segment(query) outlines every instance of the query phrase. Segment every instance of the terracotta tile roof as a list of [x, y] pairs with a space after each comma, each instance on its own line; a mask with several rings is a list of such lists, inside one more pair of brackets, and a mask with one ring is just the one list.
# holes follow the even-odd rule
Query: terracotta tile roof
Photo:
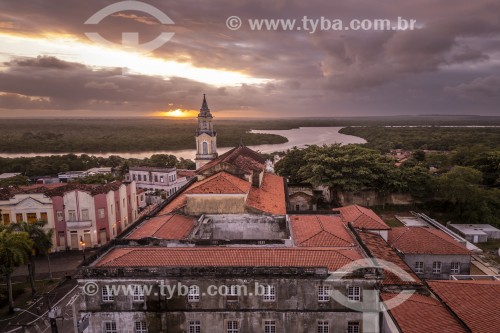
[[399, 277], [391, 271], [384, 270], [384, 276], [383, 285], [422, 285], [421, 281], [413, 272], [410, 268], [388, 244], [380, 235], [375, 234], [365, 231], [357, 231], [357, 233], [362, 242], [368, 250], [370, 257], [383, 260], [394, 264], [408, 274], [413, 280], [413, 282]]
[[63, 196], [65, 192], [77, 190], [88, 192], [93, 196], [100, 194], [105, 194], [109, 192], [118, 190], [123, 183], [120, 181], [115, 181], [105, 184], [82, 184], [74, 182], [65, 184], [56, 188], [46, 190], [45, 193], [46, 195], [51, 197], [56, 196]]
[[196, 176], [196, 171], [194, 170], [190, 170], [178, 169], [177, 172], [177, 177], [186, 177], [190, 178]]
[[251, 185], [249, 182], [223, 171], [200, 181], [194, 183], [185, 190], [177, 195], [169, 204], [160, 211], [159, 215], [167, 214], [173, 212], [174, 212], [183, 207], [187, 204], [187, 199], [186, 194], [202, 194], [219, 193], [244, 194], [249, 192]]
[[446, 281], [428, 281], [429, 287], [469, 328], [473, 333], [498, 333], [500, 329], [500, 281], [458, 281], [448, 280]]
[[41, 193], [45, 194], [45, 193], [62, 187], [66, 187], [68, 185], [65, 183], [57, 183], [53, 184], [36, 184], [24, 186], [13, 186], [2, 188], [0, 188], [0, 200], [7, 200], [11, 198], [17, 194], [34, 194]]
[[150, 219], [141, 225], [129, 235], [125, 238], [132, 239], [139, 239], [147, 237], [153, 237], [163, 239], [175, 239], [177, 240], [186, 238], [195, 226], [195, 219], [186, 216], [170, 214], [170, 215], [157, 216]]
[[398, 227], [392, 229], [389, 233], [388, 243], [403, 253], [414, 254], [470, 254], [470, 251], [447, 234], [440, 230], [424, 227]]
[[218, 158], [211, 161], [203, 166], [197, 170], [197, 173], [203, 173], [208, 170], [219, 164], [227, 164], [232, 166], [246, 173], [250, 173], [253, 171], [260, 171], [264, 170], [265, 166], [265, 159], [263, 156], [247, 147], [243, 146], [238, 146], [219, 156]]
[[188, 189], [183, 193], [188, 194], [210, 194], [214, 193], [221, 194], [247, 194], [249, 191], [251, 186], [250, 182], [247, 181], [230, 174], [224, 171], [222, 171], [210, 177], [195, 183]]
[[299, 246], [316, 247], [348, 247], [355, 246], [356, 242], [348, 231], [345, 225], [342, 221], [340, 217], [336, 216], [318, 215], [291, 215], [290, 217], [291, 227], [294, 238], [295, 244]]
[[282, 215], [286, 214], [286, 201], [283, 177], [264, 172], [263, 179], [260, 188], [251, 187], [249, 194], [246, 201], [247, 206], [269, 214]]
[[158, 215], [162, 215], [174, 212], [185, 206], [187, 203], [187, 199], [184, 193], [184, 192], [180, 193], [179, 193], [177, 197], [176, 197], [166, 206], [158, 213]]
[[206, 266], [213, 267], [242, 267], [246, 266], [299, 267], [327, 267], [331, 272], [350, 264], [354, 261], [362, 258], [361, 254], [355, 249], [302, 248], [247, 248], [225, 247], [206, 247], [202, 248], [182, 247], [156, 248], [148, 247], [114, 248], [96, 263], [96, 267], [145, 267], [149, 266], [192, 267]]
[[377, 214], [370, 209], [357, 205], [352, 205], [333, 209], [339, 211], [342, 217], [345, 222], [350, 222], [354, 227], [359, 229], [380, 230], [389, 230], [390, 228]]
[[167, 214], [175, 211], [186, 205], [187, 201], [186, 195], [193, 194], [208, 194], [212, 193], [231, 194], [248, 194], [245, 203], [247, 207], [266, 213], [280, 215], [286, 214], [286, 202], [283, 178], [273, 174], [264, 173], [262, 182], [260, 188], [253, 187], [250, 182], [223, 171], [204, 179], [193, 184], [187, 189], [181, 193], [160, 212], [160, 214]]
[[401, 304], [388, 310], [403, 333], [416, 333], [429, 332], [452, 333], [462, 333], [467, 332], [457, 320], [453, 316], [440, 301], [432, 297], [418, 294], [412, 294], [408, 299], [402, 298], [406, 295], [400, 294], [392, 294], [384, 293], [380, 295], [384, 303], [392, 299], [403, 301]]

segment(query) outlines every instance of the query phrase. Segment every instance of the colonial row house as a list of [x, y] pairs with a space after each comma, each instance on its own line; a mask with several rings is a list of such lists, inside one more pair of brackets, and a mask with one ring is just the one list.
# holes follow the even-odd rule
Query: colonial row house
[[39, 220], [47, 221], [45, 228], [53, 231], [53, 246], [52, 251], [60, 251], [70, 249], [80, 249], [101, 246], [114, 238], [138, 218], [138, 206], [139, 202], [135, 182], [125, 183], [117, 181], [102, 185], [94, 185], [73, 183], [47, 184], [39, 184], [30, 186], [12, 187], [0, 190], [0, 207], [2, 223], [6, 225], [23, 221], [32, 222]]

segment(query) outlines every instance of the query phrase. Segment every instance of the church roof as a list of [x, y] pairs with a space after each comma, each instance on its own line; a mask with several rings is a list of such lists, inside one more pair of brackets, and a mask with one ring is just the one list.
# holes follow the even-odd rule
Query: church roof
[[203, 173], [208, 170], [219, 164], [228, 164], [242, 171], [246, 174], [250, 173], [253, 171], [260, 171], [264, 170], [265, 166], [265, 159], [263, 156], [249, 148], [244, 146], [238, 146], [221, 155], [217, 158], [211, 161], [203, 166], [197, 170], [197, 173]]
[[251, 186], [252, 183], [223, 171], [197, 182], [181, 193], [166, 206], [162, 210], [159, 214], [166, 214], [174, 212], [184, 207], [187, 203], [187, 196], [190, 194], [247, 194], [245, 206], [250, 209], [256, 210], [261, 212], [278, 215], [282, 215], [286, 214], [286, 202], [283, 178], [274, 174], [264, 173], [262, 183], [259, 188]]

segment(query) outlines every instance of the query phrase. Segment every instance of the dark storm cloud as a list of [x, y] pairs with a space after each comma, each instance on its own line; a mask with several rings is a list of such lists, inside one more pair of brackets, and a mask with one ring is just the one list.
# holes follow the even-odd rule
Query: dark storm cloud
[[[4, 93], [0, 98], [0, 108], [9, 109], [59, 109], [63, 110], [84, 109], [92, 110], [153, 111], [181, 108], [198, 109], [202, 93], [208, 93], [211, 98], [215, 99], [219, 96], [225, 96], [217, 105], [219, 109], [232, 109], [253, 108], [265, 103], [267, 86], [255, 86], [243, 85], [237, 88], [216, 88], [194, 81], [181, 78], [172, 78], [167, 80], [159, 77], [140, 75], [124, 74], [121, 68], [109, 69], [99, 69], [61, 60], [54, 57], [40, 56], [36, 58], [19, 58], [4, 64], [7, 69], [0, 73], [0, 91]], [[263, 99], [254, 99], [254, 95], [260, 95]]]
[[[99, 26], [86, 26], [82, 23], [98, 10], [115, 1], [94, 0], [77, 2], [62, 0], [0, 2], [0, 31], [38, 36], [45, 32], [68, 33], [85, 40], [83, 32], [96, 30], [109, 40], [119, 42], [123, 31], [140, 31], [142, 41], [152, 40], [161, 31], [175, 32], [174, 38], [163, 47], [155, 51], [155, 55], [164, 59], [190, 62], [201, 67], [243, 71], [251, 76], [273, 79], [268, 85], [215, 88], [198, 82], [176, 78], [169, 80], [145, 76], [120, 76], [120, 69], [98, 70], [66, 63], [54, 58], [12, 61], [0, 77], [0, 91], [21, 96], [44, 96], [56, 108], [122, 109], [141, 110], [158, 108], [169, 103], [194, 108], [193, 96], [202, 92], [211, 92], [222, 109], [246, 110], [252, 108], [279, 114], [304, 115], [308, 112], [325, 115], [368, 114], [368, 109], [391, 114], [418, 112], [468, 112], [472, 102], [481, 101], [482, 109], [477, 112], [494, 113], [495, 95], [488, 92], [487, 85], [497, 82], [487, 74], [497, 70], [500, 56], [500, 3], [496, 0], [454, 1], [423, 0], [418, 2], [378, 1], [235, 1], [229, 0], [207, 1], [179, 1], [147, 0], [174, 20], [175, 25], [162, 26], [146, 14], [135, 12], [118, 13], [103, 20]], [[325, 31], [316, 33], [281, 31], [252, 31], [246, 26], [237, 31], [229, 31], [225, 25], [226, 17], [237, 14], [245, 21], [250, 18], [293, 18], [300, 20], [305, 14], [310, 18], [350, 19], [383, 18], [394, 20], [399, 16], [417, 20], [418, 31], [355, 31], [343, 32]], [[48, 101], [9, 96], [11, 105], [17, 100], [21, 104], [43, 105]], [[32, 81], [29, 76], [30, 71], [38, 74]], [[466, 104], [458, 95], [468, 95]], [[9, 79], [12, 84], [3, 84], [3, 78]], [[21, 61], [35, 62], [30, 67]]]

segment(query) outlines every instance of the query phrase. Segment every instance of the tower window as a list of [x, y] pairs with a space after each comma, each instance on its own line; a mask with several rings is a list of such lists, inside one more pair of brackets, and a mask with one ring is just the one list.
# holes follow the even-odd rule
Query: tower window
[[204, 154], [208, 154], [208, 144], [205, 140], [202, 144], [203, 155]]

